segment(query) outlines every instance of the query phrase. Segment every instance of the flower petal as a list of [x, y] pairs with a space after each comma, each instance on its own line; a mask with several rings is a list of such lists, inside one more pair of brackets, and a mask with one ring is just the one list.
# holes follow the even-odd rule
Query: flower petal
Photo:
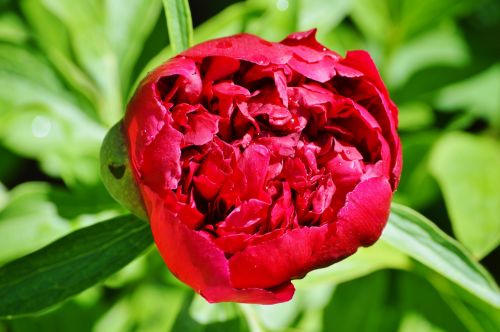
[[324, 267], [342, 259], [354, 253], [360, 245], [366, 246], [370, 245], [379, 237], [388, 217], [392, 191], [387, 179], [378, 177], [369, 179], [360, 183], [347, 197], [345, 206], [341, 209], [335, 222], [318, 227], [306, 227], [290, 230], [280, 237], [247, 248], [231, 257], [229, 261], [229, 265], [232, 284], [237, 288], [254, 287], [271, 287], [293, 278], [301, 278], [312, 269]]
[[183, 223], [179, 222], [174, 214], [167, 209], [159, 196], [147, 188], [143, 188], [143, 194], [148, 202], [152, 231], [157, 247], [172, 273], [181, 280], [189, 285], [210, 302], [230, 301], [261, 304], [270, 304], [288, 301], [293, 296], [294, 290], [293, 286], [289, 281], [268, 289], [261, 289], [252, 287], [243, 289], [236, 289], [230, 284], [228, 263], [223, 251], [213, 244], [211, 240], [198, 231], [190, 229]]
[[167, 190], [176, 188], [181, 176], [181, 168], [180, 164], [181, 150], [182, 134], [167, 124], [162, 129], [159, 134], [155, 137], [154, 141], [144, 149], [144, 161], [142, 166], [139, 171], [141, 178], [141, 182], [160, 192]]
[[287, 47], [278, 43], [273, 43], [262, 39], [253, 35], [243, 33], [237, 35], [211, 40], [197, 45], [183, 52], [183, 56], [200, 59], [210, 56], [223, 56], [246, 61], [260, 65], [267, 65], [271, 63], [278, 64], [286, 64], [293, 54], [291, 50]]

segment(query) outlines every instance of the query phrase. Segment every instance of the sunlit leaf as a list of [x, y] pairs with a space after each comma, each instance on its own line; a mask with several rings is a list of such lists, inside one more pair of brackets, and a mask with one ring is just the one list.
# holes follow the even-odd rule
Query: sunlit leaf
[[273, 331], [284, 331], [296, 321], [304, 311], [315, 310], [322, 310], [329, 303], [335, 288], [337, 284], [331, 283], [320, 283], [310, 287], [297, 287], [294, 297], [290, 301], [269, 306], [253, 305], [240, 305], [240, 308], [246, 308], [251, 307], [251, 312], [253, 312], [258, 321], [266, 330]]
[[[39, 86], [33, 85], [30, 81], [17, 80], [11, 76], [10, 85], [21, 89], [32, 88], [32, 95], [19, 99], [20, 102], [28, 102], [29, 104], [14, 106], [0, 111], [0, 138], [5, 146], [21, 155], [40, 160], [41, 168], [48, 174], [55, 177], [62, 177], [66, 183], [73, 186], [79, 183], [88, 184], [95, 184], [100, 181], [98, 163], [98, 150], [103, 134], [103, 129], [84, 118], [84, 114], [77, 111], [73, 105], [46, 92]], [[39, 97], [41, 102], [48, 102], [45, 104], [29, 103], [29, 99]], [[0, 75], [0, 81], [8, 79], [7, 75]], [[75, 112], [71, 114], [72, 107]], [[11, 93], [18, 91], [14, 89]], [[78, 145], [78, 149], [73, 148]]]
[[265, 6], [260, 5], [252, 2], [240, 2], [229, 6], [197, 27], [194, 32], [194, 39], [195, 43], [202, 42], [211, 39], [223, 37], [242, 32], [244, 27], [244, 22], [252, 17], [262, 15], [265, 11]]
[[393, 47], [405, 40], [409, 40], [423, 32], [433, 28], [441, 22], [456, 15], [468, 12], [481, 3], [481, 1], [465, 0], [466, 1], [444, 0], [436, 1], [432, 0], [410, 1], [403, 1], [383, 0], [379, 1], [361, 0], [356, 0], [352, 9], [352, 17], [354, 21], [366, 36], [373, 40], [386, 45], [386, 46]]
[[355, 23], [363, 33], [367, 37], [375, 41], [382, 43], [387, 39], [392, 37], [392, 20], [389, 5], [387, 0], [378, 1], [362, 0], [354, 1], [351, 13], [351, 17]]
[[193, 41], [193, 32], [191, 15], [188, 0], [163, 0], [163, 3], [166, 15], [168, 31], [170, 41], [170, 45], [174, 53], [179, 53], [192, 45]]
[[186, 292], [179, 289], [163, 287], [158, 285], [144, 284], [133, 290], [125, 297], [116, 302], [109, 310], [102, 315], [95, 325], [93, 331], [98, 332], [117, 332], [131, 330], [136, 330], [145, 332], [170, 331], [180, 310], [186, 296]]
[[431, 66], [442, 65], [454, 67], [462, 66], [468, 62], [470, 56], [465, 43], [455, 27], [452, 23], [448, 22], [439, 25], [439, 26], [420, 35], [416, 38], [403, 44], [394, 53], [386, 70], [387, 78], [387, 82], [390, 87], [395, 88], [402, 86], [413, 74], [422, 69]]
[[430, 29], [447, 18], [450, 18], [467, 13], [485, 2], [481, 0], [463, 0], [459, 1], [451, 0], [427, 0], [413, 1], [411, 0], [401, 1], [400, 7], [398, 1], [394, 1], [388, 0], [394, 4], [392, 8], [395, 16], [399, 19], [400, 29], [404, 31], [404, 34], [410, 38], [426, 30]]
[[[26, 48], [5, 44], [0, 44], [0, 78], [6, 75], [15, 75], [17, 79], [24, 79], [29, 80], [34, 83], [38, 83], [46, 90], [53, 93], [61, 91], [62, 85], [57, 76], [42, 55]], [[32, 99], [28, 94], [29, 90], [24, 91], [20, 89], [17, 91], [4, 91], [0, 92], [0, 98], [7, 100], [22, 96], [22, 93], [25, 93], [27, 98]]]
[[207, 324], [217, 322], [223, 322], [235, 318], [238, 314], [236, 306], [234, 303], [217, 303], [213, 304], [209, 303], [199, 295], [195, 295], [189, 309], [190, 315], [196, 321], [201, 324]]
[[67, 29], [60, 20], [49, 11], [44, 5], [42, 0], [22, 0], [20, 3], [20, 7], [27, 21], [31, 27], [37, 42], [44, 50], [53, 50], [63, 54], [68, 57], [70, 56], [70, 43]]
[[500, 128], [500, 97], [498, 93], [500, 90], [500, 65], [496, 65], [479, 74], [460, 82], [446, 87], [439, 92], [436, 98], [436, 103], [440, 109], [448, 111], [464, 110], [475, 116], [485, 119], [495, 126]]
[[21, 43], [25, 42], [28, 38], [28, 32], [26, 27], [19, 17], [11, 13], [6, 13], [0, 16], [0, 40], [15, 43]]
[[21, 155], [39, 160], [44, 171], [53, 176], [63, 177], [68, 184], [81, 183], [95, 183], [99, 181], [98, 174], [98, 151], [100, 143], [104, 135], [104, 129], [85, 114], [82, 107], [64, 87], [48, 64], [35, 52], [12, 46], [0, 45], [0, 84], [10, 89], [0, 89], [0, 102], [4, 103], [0, 110], [0, 139], [6, 147]]
[[391, 246], [381, 241], [368, 248], [361, 248], [353, 255], [345, 259], [326, 268], [311, 271], [307, 276], [302, 279], [294, 281], [294, 285], [299, 289], [307, 289], [323, 283], [335, 284], [344, 282], [355, 279], [381, 269], [388, 268], [394, 268], [405, 269], [409, 267], [409, 261], [407, 257]]
[[422, 215], [411, 209], [397, 204], [393, 204], [389, 221], [382, 235], [382, 239], [414, 259], [451, 280], [471, 293], [494, 306], [500, 306], [500, 293], [494, 280], [484, 268], [478, 263], [455, 241]]
[[322, 35], [319, 41], [326, 46], [345, 57], [346, 52], [350, 50], [359, 49], [367, 49], [367, 46], [363, 40], [363, 36], [359, 33], [353, 29], [348, 26], [341, 24], [334, 28], [330, 33]]
[[[22, 11], [32, 30], [32, 35], [37, 44], [43, 51], [54, 67], [58, 72], [66, 81], [70, 87], [74, 89], [75, 95], [79, 93], [91, 103], [97, 106], [100, 102], [100, 94], [94, 83], [84, 71], [73, 62], [70, 46], [69, 34], [62, 21], [52, 14], [44, 5], [41, 0], [23, 0], [20, 2]], [[90, 113], [94, 116], [96, 110], [90, 109]], [[36, 76], [32, 71], [31, 75]]]
[[500, 225], [499, 221], [500, 213], [500, 144], [493, 139], [458, 132], [448, 134], [440, 139], [432, 152], [429, 165], [432, 173], [437, 180], [443, 192], [449, 214], [451, 219], [454, 232], [459, 240], [478, 257], [483, 257], [496, 247], [500, 242]]
[[315, 1], [301, 1], [300, 6], [300, 10], [298, 14], [298, 30], [302, 31], [314, 28], [318, 29], [318, 37], [321, 39], [323, 35], [329, 32], [345, 18], [349, 12], [354, 2], [350, 0], [317, 0]]
[[250, 17], [247, 21], [245, 28], [245, 32], [253, 33], [265, 39], [275, 41], [279, 41], [286, 37], [289, 34], [297, 31], [298, 17], [299, 14], [300, 0], [279, 0], [275, 1], [257, 0], [248, 1], [253, 5], [265, 8], [264, 14], [254, 18]]
[[71, 225], [57, 214], [56, 206], [52, 202], [47, 199], [49, 187], [46, 183], [24, 183], [6, 194], [6, 200], [5, 207], [0, 209], [0, 234], [2, 234], [2, 241], [0, 241], [0, 264], [29, 253], [46, 245], [70, 231]]
[[428, 104], [421, 102], [411, 102], [398, 105], [399, 111], [399, 118], [398, 129], [401, 131], [415, 131], [420, 130], [431, 127], [434, 123], [435, 119], [435, 116], [432, 109]]
[[42, 0], [45, 7], [59, 19], [63, 22], [69, 33], [72, 46], [74, 50], [76, 58], [80, 66], [82, 66], [93, 80], [101, 93], [101, 104], [97, 106], [100, 118], [105, 124], [110, 126], [118, 121], [122, 114], [122, 103], [121, 86], [118, 57], [113, 51], [105, 32], [105, 13], [103, 4], [96, 1], [69, 1]]
[[161, 12], [161, 0], [151, 0], [147, 1], [141, 0], [130, 0], [125, 2], [122, 0], [106, 0], [105, 3], [106, 22], [105, 29], [112, 48], [118, 58], [122, 87], [125, 91], [129, 86], [130, 75], [145, 42], [148, 36], [156, 23]]

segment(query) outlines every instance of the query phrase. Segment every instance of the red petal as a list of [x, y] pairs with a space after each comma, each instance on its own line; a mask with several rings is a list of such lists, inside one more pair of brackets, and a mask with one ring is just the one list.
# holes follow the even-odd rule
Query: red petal
[[198, 98], [201, 92], [201, 81], [199, 73], [193, 60], [184, 58], [172, 58], [147, 76], [141, 83], [128, 105], [124, 121], [124, 126], [127, 130], [128, 145], [131, 158], [132, 166], [137, 170], [140, 166], [142, 162], [144, 149], [154, 139], [165, 123], [171, 121], [170, 116], [161, 99], [157, 86], [158, 81], [164, 77], [179, 75], [185, 79], [185, 84], [183, 88], [188, 91], [193, 101]]
[[236, 289], [230, 284], [228, 263], [223, 251], [213, 244], [211, 240], [197, 231], [190, 229], [184, 224], [179, 222], [173, 213], [169, 211], [159, 197], [147, 187], [143, 187], [143, 194], [148, 202], [152, 230], [156, 244], [162, 256], [172, 273], [203, 296], [210, 302], [218, 302], [229, 301], [262, 304], [270, 304], [288, 301], [293, 296], [294, 290], [293, 285], [286, 281], [276, 287], [267, 289], [254, 288]]
[[246, 61], [261, 65], [267, 65], [271, 63], [278, 64], [286, 64], [292, 55], [291, 50], [287, 47], [278, 43], [273, 43], [262, 39], [253, 35], [243, 33], [236, 35], [208, 41], [197, 45], [183, 52], [182, 55], [189, 57], [201, 59], [210, 56], [222, 56]]
[[231, 257], [229, 263], [232, 284], [236, 287], [272, 287], [292, 278], [300, 278], [312, 269], [327, 266], [354, 253], [360, 245], [366, 246], [371, 244], [379, 237], [388, 217], [392, 192], [388, 181], [384, 178], [372, 178], [360, 183], [347, 197], [345, 206], [340, 210], [336, 222], [330, 221], [330, 224], [318, 227], [305, 227], [289, 231], [279, 238], [270, 240], [247, 248]]
[[188, 115], [188, 128], [185, 133], [184, 138], [185, 144], [202, 145], [211, 142], [214, 136], [218, 131], [218, 125], [219, 117], [210, 113], [205, 110], [200, 110], [202, 111], [191, 113], [193, 114]]
[[139, 171], [141, 178], [141, 182], [160, 192], [167, 190], [176, 188], [181, 176], [181, 167], [180, 163], [182, 134], [167, 124], [163, 128], [151, 144], [144, 149], [144, 161], [142, 166]]
[[244, 152], [239, 161], [239, 166], [246, 179], [246, 188], [245, 193], [241, 195], [241, 199], [246, 199], [259, 196], [263, 189], [270, 158], [270, 154], [267, 148], [261, 145], [251, 144]]
[[323, 83], [328, 81], [336, 75], [335, 65], [337, 64], [337, 60], [329, 56], [325, 56], [322, 60], [315, 62], [308, 62], [301, 59], [302, 58], [293, 57], [288, 63], [294, 70], [308, 78], [318, 82]]
[[238, 60], [228, 57], [214, 57], [210, 59], [210, 63], [208, 68], [203, 77], [204, 81], [214, 81], [219, 80], [230, 75], [234, 73], [238, 70], [240, 66], [240, 62]]

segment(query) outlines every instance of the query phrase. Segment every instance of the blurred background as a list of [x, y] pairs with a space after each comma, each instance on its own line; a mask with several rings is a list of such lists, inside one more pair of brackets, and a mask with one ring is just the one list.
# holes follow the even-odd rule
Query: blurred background
[[[196, 42], [247, 31], [277, 42], [291, 32], [316, 28], [319, 42], [343, 55], [352, 48], [370, 51], [400, 111], [400, 129], [404, 150], [403, 178], [394, 200], [418, 210], [465, 246], [499, 281], [500, 275], [500, 132], [500, 2], [495, 0], [246, 0], [190, 1]], [[109, 196], [100, 181], [98, 154], [101, 141], [108, 128], [122, 117], [123, 110], [138, 81], [153, 67], [171, 57], [162, 0], [0, 0], [0, 265], [31, 252], [76, 229], [125, 213]], [[500, 312], [459, 289], [382, 241], [342, 262], [296, 282], [297, 294], [291, 302], [273, 306], [224, 304], [210, 305], [170, 275], [154, 247], [109, 279], [57, 307], [35, 316], [0, 321], [0, 331], [425, 331], [500, 331]]]

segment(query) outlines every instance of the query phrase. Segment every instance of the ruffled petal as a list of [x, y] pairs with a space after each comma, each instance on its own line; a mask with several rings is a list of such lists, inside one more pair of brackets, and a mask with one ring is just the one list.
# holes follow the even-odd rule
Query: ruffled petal
[[191, 58], [200, 59], [211, 56], [229, 57], [235, 59], [247, 61], [258, 65], [281, 64], [286, 64], [293, 54], [291, 50], [287, 47], [278, 43], [273, 43], [262, 39], [253, 35], [243, 33], [237, 35], [211, 40], [197, 45], [183, 52], [182, 55]]
[[229, 261], [230, 274], [232, 283], [235, 287], [241, 288], [250, 287], [271, 287], [290, 279], [301, 278], [312, 269], [324, 267], [340, 260], [354, 253], [360, 245], [367, 246], [371, 244], [379, 237], [388, 217], [392, 191], [387, 179], [378, 177], [369, 179], [358, 184], [354, 190], [348, 194], [345, 205], [338, 214], [338, 219], [320, 227], [305, 227], [289, 231], [278, 238], [249, 247], [231, 257]]
[[192, 288], [210, 302], [232, 301], [245, 303], [270, 304], [278, 303], [290, 300], [294, 292], [294, 286], [288, 281], [267, 289], [261, 289], [254, 287], [248, 287], [241, 289], [234, 288], [230, 283], [228, 263], [223, 251], [213, 244], [211, 239], [199, 232], [188, 228], [185, 224], [178, 221], [176, 216], [166, 208], [164, 204], [157, 194], [144, 187], [143, 194], [149, 203], [149, 213], [152, 231], [156, 244], [163, 258], [173, 274]]

